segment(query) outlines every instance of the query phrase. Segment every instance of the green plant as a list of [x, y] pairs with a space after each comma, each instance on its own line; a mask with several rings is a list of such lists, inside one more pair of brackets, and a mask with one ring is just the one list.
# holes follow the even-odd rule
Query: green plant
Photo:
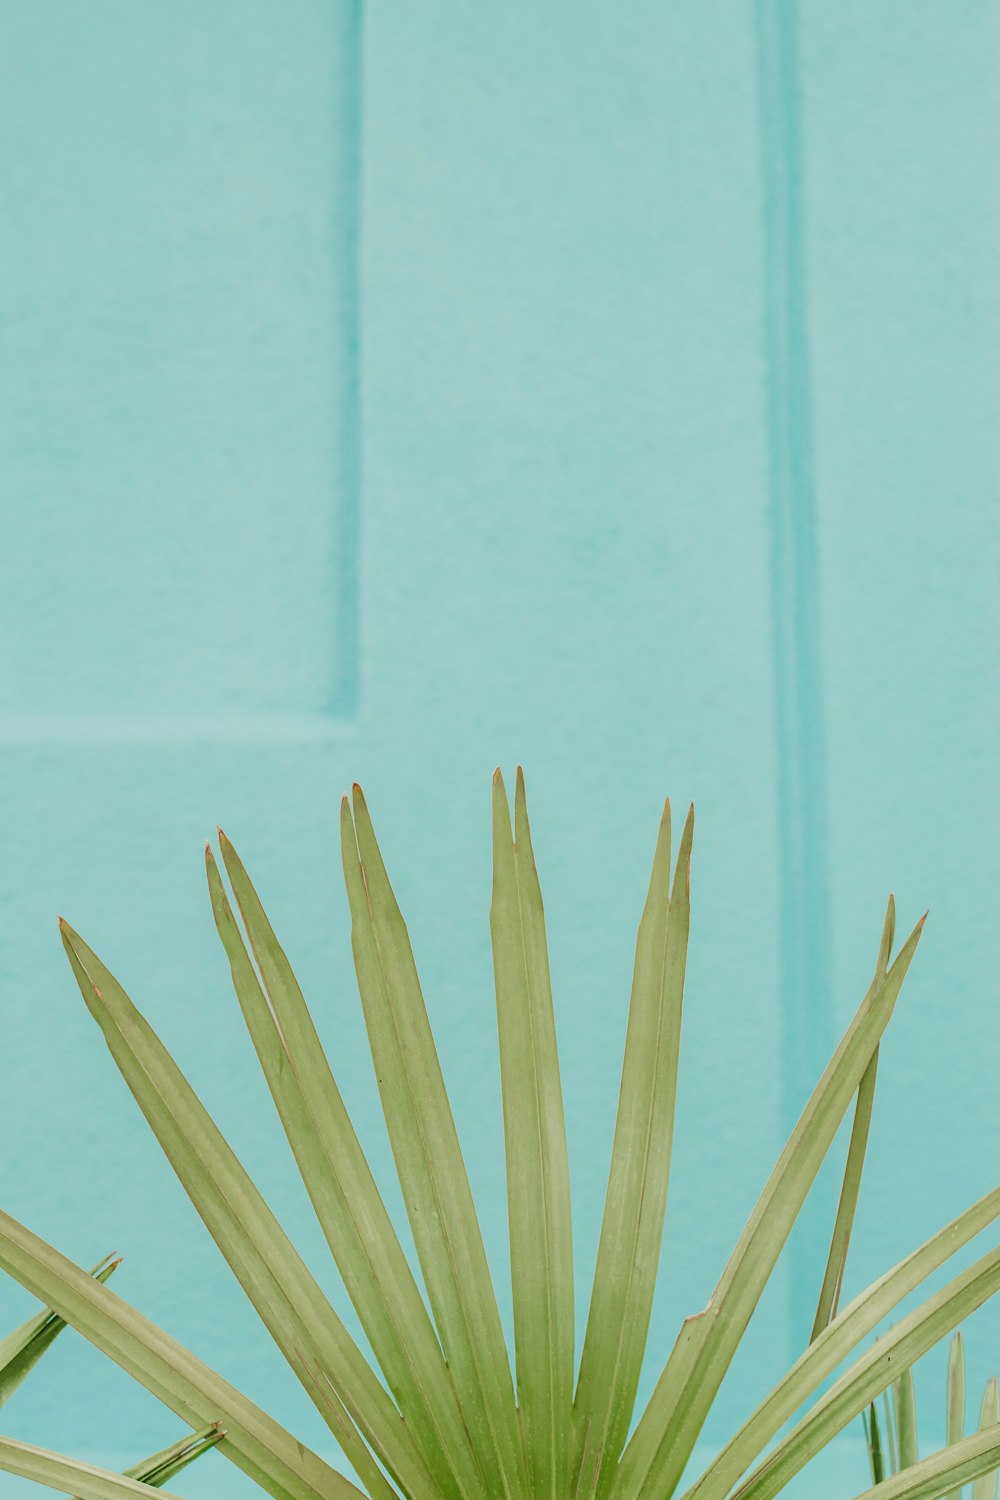
[[[992, 1250], [905, 1316], [871, 1351], [855, 1357], [859, 1346], [908, 1294], [1000, 1214], [998, 1187], [837, 1312], [867, 1133], [878, 1048], [921, 934], [922, 919], [891, 962], [895, 911], [890, 897], [873, 981], [776, 1164], [705, 1310], [685, 1321], [645, 1410], [630, 1434], [660, 1249], [668, 1182], [688, 931], [693, 809], [685, 822], [672, 880], [670, 804], [662, 816], [638, 938], [607, 1198], [579, 1372], [575, 1372], [572, 1263], [567, 1157], [542, 904], [519, 771], [512, 815], [499, 772], [494, 779], [492, 932], [505, 1135], [516, 1373], [511, 1369], [471, 1194], [408, 939], [359, 787], [341, 809], [342, 850], [360, 995], [389, 1135], [427, 1291], [425, 1302], [368, 1168], [295, 977], [236, 851], [220, 832], [220, 850], [244, 929], [237, 922], [212, 852], [205, 850], [212, 908], [250, 1035], [310, 1198], [385, 1380], [370, 1367], [178, 1067], [116, 980], [78, 934], [61, 922], [62, 941], [80, 989], [131, 1091], [224, 1256], [373, 1500], [639, 1500], [665, 1500], [676, 1491], [719, 1387], [813, 1181], [855, 1096], [855, 1122], [813, 1340], [685, 1495], [685, 1500], [768, 1500], [894, 1379], [1000, 1286], [1000, 1248]], [[6, 1215], [0, 1215], [0, 1265], [198, 1430], [216, 1422], [223, 1431], [217, 1447], [277, 1500], [346, 1500], [360, 1490], [111, 1290]], [[1000, 1429], [955, 1442], [943, 1453], [875, 1486], [873, 1500], [919, 1500], [1000, 1466]], [[73, 1482], [85, 1500], [149, 1493], [137, 1482], [83, 1470]], [[854, 1360], [762, 1460], [765, 1447], [839, 1366]], [[70, 1459], [38, 1458], [31, 1477], [65, 1487]], [[30, 1463], [0, 1439], [0, 1466], [29, 1473]]]
[[[887, 1477], [901, 1474], [919, 1463], [917, 1410], [912, 1371], [908, 1368], [881, 1394], [882, 1419], [874, 1401], [862, 1416], [873, 1484], [879, 1484]], [[961, 1332], [956, 1332], [950, 1345], [944, 1406], [948, 1445], [958, 1443], [964, 1437], [966, 1422], [966, 1376], [964, 1347]], [[977, 1431], [981, 1434], [995, 1433], [1000, 1419], [1000, 1385], [995, 1375], [987, 1381], [980, 1406]], [[972, 1500], [997, 1500], [998, 1476], [995, 1470], [976, 1479], [972, 1489]], [[935, 1500], [961, 1500], [961, 1489], [947, 1486], [935, 1493]]]
[[[0, 1407], [7, 1402], [66, 1326], [65, 1321], [50, 1308], [46, 1308], [0, 1340]], [[211, 1424], [197, 1432], [187, 1434], [167, 1448], [148, 1457], [124, 1471], [123, 1479], [143, 1482], [146, 1486], [159, 1488], [217, 1443], [223, 1434], [217, 1424]], [[94, 1478], [95, 1470], [88, 1474], [86, 1466], [8, 1439], [2, 1439], [5, 1449], [4, 1469], [60, 1487]], [[88, 1273], [99, 1282], [106, 1282], [120, 1264], [120, 1259], [106, 1257]], [[106, 1478], [97, 1473], [98, 1493], [107, 1493]], [[121, 1494], [121, 1479], [114, 1475], [116, 1487]]]

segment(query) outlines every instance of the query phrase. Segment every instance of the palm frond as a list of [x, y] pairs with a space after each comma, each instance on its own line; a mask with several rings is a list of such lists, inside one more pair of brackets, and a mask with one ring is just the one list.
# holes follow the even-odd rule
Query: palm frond
[[[879, 1050], [876, 1046], [859, 1085], [851, 1134], [828, 1258], [810, 1340], [816, 1339], [835, 1315], [838, 1307], [852, 1229], [856, 1212], [871, 1123], [877, 1074]], [[874, 984], [881, 984], [886, 976], [895, 933], [895, 900], [890, 893], [876, 965]]]
[[513, 1374], [471, 1190], [410, 944], [360, 787], [341, 806], [341, 844], [359, 992], [386, 1123], [427, 1299], [405, 1254], [345, 1106], [293, 970], [235, 847], [220, 833], [223, 870], [205, 853], [212, 910], [242, 1013], [304, 1185], [382, 1376], [371, 1366], [166, 1047], [111, 972], [67, 923], [60, 928], [73, 975], [127, 1085], [227, 1263], [365, 1487], [360, 1489], [104, 1284], [113, 1264], [88, 1273], [0, 1212], [0, 1264], [48, 1308], [0, 1344], [0, 1402], [69, 1323], [192, 1427], [193, 1434], [119, 1476], [2, 1438], [0, 1467], [90, 1500], [159, 1493], [182, 1466], [213, 1446], [279, 1500], [569, 1500], [671, 1500], [751, 1317], [852, 1100], [857, 1104], [810, 1344], [685, 1493], [683, 1500], [771, 1500], [853, 1418], [862, 1415], [874, 1487], [863, 1500], [952, 1500], [971, 1481], [974, 1500], [996, 1500], [1000, 1423], [996, 1382], [987, 1386], [978, 1433], [964, 1437], [964, 1359], [957, 1335], [948, 1367], [948, 1449], [920, 1461], [911, 1366], [1000, 1287], [1000, 1248], [991, 1250], [908, 1313], [863, 1354], [861, 1344], [914, 1291], [1000, 1215], [998, 1186], [841, 1308], [841, 1292], [868, 1144], [879, 1051], [924, 924], [920, 921], [891, 963], [896, 910], [890, 897], [872, 983], [779, 1158], [704, 1311], [686, 1319], [633, 1435], [628, 1436], [648, 1333], [668, 1193], [689, 928], [693, 811], [687, 816], [673, 873], [669, 803], [664, 809], [638, 932], [614, 1141], [593, 1286], [574, 1395], [573, 1269], [568, 1158], [542, 895], [531, 842], [523, 774], [518, 770], [512, 815], [500, 773], [494, 778], [492, 934], [503, 1105], [514, 1317]]
[[509, 1362], [479, 1224], [405, 924], [390, 885], [361, 788], [354, 787], [353, 804], [343, 799], [341, 824], [343, 860], [352, 918], [352, 942], [360, 993], [388, 1131], [418, 1255], [442, 1343], [463, 1407], [466, 1421], [491, 1494], [509, 1500], [522, 1500], [529, 1494], [522, 1437]]
[[[234, 987], [273, 1099], [319, 1221], [365, 1331], [400, 1410], [430, 1472], [450, 1474], [450, 1492], [485, 1497], [486, 1493], [437, 1336], [332, 1074], [298, 983], [235, 848], [220, 831], [220, 846], [261, 979], [244, 946], [210, 849], [206, 849], [208, 881], [216, 924], [229, 959]], [[416, 1469], [398, 1469], [404, 1484], [419, 1482]], [[385, 1440], [378, 1447], [388, 1461]]]
[[[1000, 1388], [997, 1377], [992, 1377], [986, 1384], [980, 1414], [978, 1431], [982, 1435], [992, 1434], [994, 1438], [1000, 1437], [1000, 1429], [997, 1424], [1000, 1423]], [[973, 1487], [973, 1500], [997, 1500], [998, 1486], [998, 1476], [996, 1470], [979, 1476]]]
[[971, 1436], [908, 1468], [863, 1493], [856, 1500], [937, 1500], [950, 1488], [995, 1472], [1000, 1463], [1000, 1428]]
[[[50, 1308], [45, 1308], [0, 1340], [0, 1406], [4, 1405], [50, 1347], [66, 1325], [64, 1320]], [[109, 1256], [93, 1267], [89, 1273], [101, 1282], [107, 1281], [120, 1264], [120, 1259]]]
[[106, 1286], [99, 1283], [11, 1217], [0, 1210], [0, 1266], [81, 1333], [194, 1429], [219, 1421], [226, 1433], [218, 1447], [276, 1500], [350, 1500], [362, 1493], [241, 1393]]
[[645, 1485], [671, 1495], [683, 1472], [722, 1381], [802, 1205], [889, 1020], [923, 928], [923, 917], [910, 935], [882, 983], [873, 983], [801, 1116], [760, 1197], [705, 1310], [686, 1321], [643, 1416], [627, 1446], [611, 1493], [618, 1499], [643, 1492]]
[[518, 1399], [524, 1426], [531, 1494], [537, 1500], [560, 1500], [567, 1492], [570, 1453], [574, 1362], [573, 1265], [568, 1160], [542, 899], [532, 848], [526, 808], [523, 773], [517, 768], [513, 838], [503, 777], [496, 771], [493, 790], [493, 892], [490, 917], [493, 946], [507, 1172], [508, 1206]]
[[671, 809], [667, 801], [661, 819], [646, 902], [639, 926], [615, 1134], [595, 1275], [575, 1403], [578, 1457], [573, 1493], [582, 1500], [598, 1495], [614, 1470], [629, 1430], [647, 1338], [661, 1244], [669, 1179], [678, 1071], [681, 1019], [690, 917], [690, 864], [694, 825], [693, 805], [686, 819], [671, 890]]
[[79, 1500], [148, 1500], [179, 1500], [174, 1496], [162, 1489], [35, 1446], [0, 1436], [0, 1471], [61, 1491], [74, 1490]]

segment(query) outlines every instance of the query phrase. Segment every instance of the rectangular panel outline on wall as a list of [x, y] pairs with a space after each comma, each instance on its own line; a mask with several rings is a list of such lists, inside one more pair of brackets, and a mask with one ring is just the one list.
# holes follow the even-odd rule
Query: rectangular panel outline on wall
[[338, 101], [340, 153], [347, 170], [337, 174], [336, 278], [340, 304], [338, 338], [342, 354], [334, 415], [341, 437], [332, 461], [336, 486], [328, 501], [336, 507], [337, 526], [327, 560], [332, 587], [328, 615], [337, 645], [323, 683], [317, 681], [313, 707], [244, 709], [161, 712], [154, 709], [38, 710], [15, 706], [0, 712], [0, 744], [177, 744], [210, 740], [286, 743], [334, 738], [356, 721], [360, 698], [361, 396], [361, 282], [363, 87], [363, 0], [341, 0], [338, 41], [342, 40], [343, 70], [337, 65], [342, 98]]

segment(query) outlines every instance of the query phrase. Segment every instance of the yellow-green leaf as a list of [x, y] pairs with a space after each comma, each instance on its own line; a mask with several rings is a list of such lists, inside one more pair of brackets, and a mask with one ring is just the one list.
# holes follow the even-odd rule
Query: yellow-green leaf
[[858, 1496], [856, 1500], [937, 1500], [947, 1490], [994, 1471], [1000, 1464], [1000, 1428], [976, 1434], [948, 1447], [911, 1467], [902, 1469], [898, 1474]]
[[660, 1252], [669, 1179], [690, 914], [690, 863], [694, 821], [693, 806], [684, 825], [671, 894], [671, 815], [668, 801], [661, 819], [647, 896], [638, 932], [615, 1134], [593, 1287], [575, 1403], [578, 1448], [582, 1449], [574, 1494], [581, 1500], [600, 1494], [611, 1477], [628, 1433], [646, 1344]]
[[563, 1500], [567, 1490], [571, 1434], [574, 1333], [573, 1267], [568, 1160], [541, 890], [531, 844], [522, 771], [517, 769], [513, 839], [507, 797], [499, 770], [493, 782], [493, 891], [490, 911], [501, 1071], [518, 1399], [524, 1425], [532, 1496], [537, 1500]]
[[627, 1500], [646, 1491], [671, 1494], [684, 1469], [723, 1378], [809, 1190], [886, 1027], [924, 926], [921, 918], [882, 983], [872, 985], [803, 1112], [750, 1217], [706, 1309], [686, 1323], [618, 1467], [611, 1493], [617, 1500]]
[[514, 1500], [527, 1495], [527, 1477], [512, 1378], [495, 1296], [469, 1183], [406, 929], [387, 876], [361, 789], [355, 786], [352, 805], [343, 799], [341, 825], [343, 864], [352, 918], [352, 945], [368, 1035], [389, 1136], [429, 1298], [470, 1433], [492, 1496]]
[[210, 849], [206, 849], [207, 873], [215, 921], [230, 963], [233, 982], [257, 1055], [316, 1214], [379, 1364], [443, 1495], [487, 1497], [435, 1330], [347, 1112], [295, 975], [236, 850], [220, 830], [220, 846], [261, 978], [246, 951]]

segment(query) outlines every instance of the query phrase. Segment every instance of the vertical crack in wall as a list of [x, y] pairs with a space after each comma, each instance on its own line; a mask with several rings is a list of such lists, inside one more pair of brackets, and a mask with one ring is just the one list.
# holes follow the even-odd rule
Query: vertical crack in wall
[[[797, 7], [793, 0], [757, 0], [756, 14], [764, 223], [764, 330], [767, 373], [770, 550], [779, 861], [784, 1126], [790, 1132], [832, 1049], [827, 833], [816, 501], [812, 447], [812, 424], [803, 215], [802, 131], [797, 66]], [[807, 1207], [790, 1249], [790, 1332], [794, 1353], [801, 1352], [813, 1318], [833, 1212], [833, 1192], [827, 1184]]]

